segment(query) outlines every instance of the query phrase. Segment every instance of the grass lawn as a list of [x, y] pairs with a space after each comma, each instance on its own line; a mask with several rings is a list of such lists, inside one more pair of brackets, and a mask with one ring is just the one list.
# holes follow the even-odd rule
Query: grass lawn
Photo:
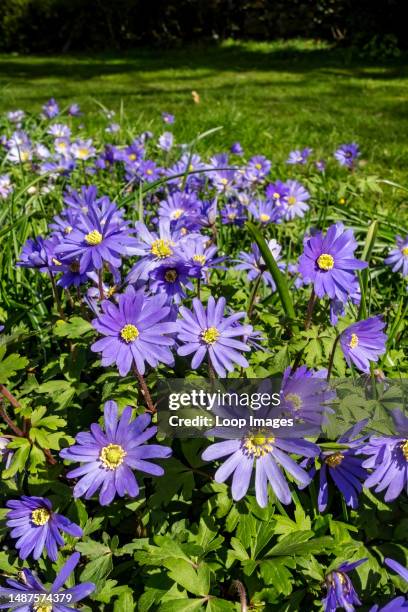
[[[162, 127], [160, 113], [164, 110], [175, 114], [177, 119], [174, 131], [179, 142], [193, 138], [198, 133], [222, 124], [223, 129], [203, 145], [219, 150], [235, 140], [240, 140], [248, 153], [263, 152], [275, 159], [283, 160], [291, 148], [309, 145], [324, 157], [330, 154], [336, 145], [353, 140], [359, 142], [371, 173], [408, 184], [408, 62], [403, 58], [382, 64], [354, 58], [346, 51], [333, 51], [322, 43], [293, 41], [285, 43], [228, 43], [218, 46], [161, 51], [138, 50], [128, 54], [105, 55], [55, 56], [48, 57], [5, 55], [0, 56], [0, 112], [16, 108], [38, 111], [45, 99], [54, 96], [63, 105], [77, 100], [93, 119], [107, 125], [98, 102], [126, 115], [134, 124], [135, 131]], [[191, 90], [199, 92], [200, 104], [193, 104]]]

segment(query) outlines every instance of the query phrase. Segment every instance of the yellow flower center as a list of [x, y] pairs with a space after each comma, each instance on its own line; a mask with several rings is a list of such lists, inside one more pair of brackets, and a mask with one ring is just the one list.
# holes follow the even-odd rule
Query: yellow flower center
[[129, 160], [134, 161], [136, 158], [137, 157], [135, 153], [132, 153], [128, 155], [128, 159], [131, 159]]
[[206, 262], [206, 258], [205, 255], [204, 255], [197, 254], [192, 257], [193, 261], [198, 263], [202, 265]]
[[125, 450], [119, 445], [115, 444], [110, 444], [107, 446], [102, 448], [100, 454], [100, 459], [104, 466], [110, 470], [114, 470], [118, 468], [123, 462], [124, 458], [127, 454]]
[[339, 204], [340, 204], [344, 205], [345, 203], [345, 197], [344, 199], [343, 197], [339, 199]]
[[270, 220], [270, 215], [264, 213], [260, 215], [260, 218], [261, 222], [266, 222]]
[[318, 265], [320, 269], [325, 270], [331, 270], [334, 266], [334, 258], [329, 254], [323, 253], [318, 257], [317, 262]]
[[208, 328], [202, 332], [201, 336], [205, 343], [207, 344], [211, 344], [215, 343], [218, 339], [220, 335], [220, 332], [214, 327], [210, 327]]
[[88, 233], [85, 237], [85, 241], [90, 245], [95, 246], [101, 243], [103, 238], [102, 234], [97, 230], [92, 230], [92, 231]]
[[39, 508], [34, 510], [33, 510], [31, 514], [31, 521], [37, 526], [42, 526], [46, 524], [49, 520], [51, 515], [49, 511], [45, 508]]
[[35, 610], [37, 612], [52, 612], [53, 607], [52, 605], [42, 604], [37, 604], [39, 605], [34, 605], [33, 610]]
[[263, 167], [262, 166], [260, 163], [256, 163], [258, 164], [255, 164], [255, 167], [258, 171], [259, 170]]
[[334, 468], [341, 464], [344, 458], [344, 456], [341, 452], [337, 452], [332, 454], [325, 458], [325, 462], [329, 467]]
[[227, 214], [228, 219], [233, 220], [236, 218], [237, 214], [238, 213], [233, 212], [232, 213], [228, 213], [228, 216]]
[[193, 164], [190, 164], [188, 168], [188, 169], [191, 173], [194, 169], [194, 168]]
[[52, 262], [55, 264], [53, 265], [61, 266], [62, 264], [58, 259], [54, 258], [53, 257]]
[[266, 433], [261, 431], [257, 431], [245, 438], [243, 442], [243, 448], [246, 452], [246, 453], [252, 457], [259, 458], [269, 453], [273, 450], [273, 445], [275, 441], [275, 437], [266, 435]]
[[81, 157], [85, 157], [89, 155], [89, 149], [85, 148], [80, 148], [78, 151], [78, 155], [81, 159]]
[[178, 274], [176, 269], [170, 269], [166, 271], [164, 276], [166, 281], [170, 283], [174, 283], [177, 279], [178, 278]]
[[139, 331], [137, 327], [132, 324], [126, 324], [122, 329], [120, 333], [121, 337], [126, 341], [124, 342], [130, 343], [134, 341], [138, 338], [139, 334]]
[[292, 205], [296, 204], [296, 200], [297, 201], [295, 196], [290, 196], [287, 198], [287, 202], [290, 206], [294, 206]]
[[30, 160], [29, 159], [30, 155], [28, 151], [21, 151], [20, 155], [20, 159], [22, 162], [26, 162]]
[[172, 214], [172, 218], [177, 220], [178, 219], [184, 214], [184, 210], [179, 208], [180, 209], [175, 209]]
[[147, 175], [151, 175], [153, 174], [153, 170], [151, 169], [147, 169], [146, 172]]
[[280, 194], [278, 192], [274, 192], [273, 194], [273, 198], [275, 199], [279, 199], [280, 198]]
[[221, 184], [225, 186], [226, 185], [228, 184], [228, 179], [226, 178], [221, 178], [220, 181]]
[[285, 396], [285, 400], [292, 403], [294, 410], [298, 410], [302, 407], [303, 403], [301, 397], [297, 394], [290, 393]]
[[359, 343], [359, 339], [357, 335], [353, 333], [352, 333], [350, 341], [348, 345], [351, 349], [353, 349], [357, 347]]
[[118, 286], [114, 285], [113, 286], [109, 288], [106, 294], [108, 298], [112, 297], [116, 291]]
[[174, 251], [170, 247], [170, 242], [166, 240], [161, 239], [157, 239], [152, 243], [151, 248], [151, 253], [157, 257], [163, 259], [172, 255]]
[[401, 446], [402, 452], [405, 459], [408, 461], [408, 439], [401, 444]]
[[402, 254], [407, 257], [408, 257], [408, 246], [407, 246], [403, 248], [402, 249]]
[[71, 233], [73, 229], [71, 225], [70, 227], [69, 225], [64, 228], [64, 233], [67, 234]]

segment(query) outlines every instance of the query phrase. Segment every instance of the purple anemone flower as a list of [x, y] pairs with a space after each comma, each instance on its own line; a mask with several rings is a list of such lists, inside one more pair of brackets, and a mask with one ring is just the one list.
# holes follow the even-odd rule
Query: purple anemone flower
[[174, 137], [172, 133], [170, 132], [164, 132], [159, 138], [157, 147], [166, 152], [168, 152], [172, 149], [174, 142]]
[[384, 561], [385, 564], [392, 569], [397, 573], [408, 583], [408, 569], [396, 561], [390, 558], [385, 558]]
[[290, 152], [286, 163], [290, 165], [298, 165], [296, 164], [304, 165], [312, 152], [312, 148], [307, 147], [302, 150], [295, 150]]
[[367, 263], [354, 258], [354, 252], [357, 246], [352, 229], [346, 230], [341, 222], [329, 227], [325, 236], [320, 232], [305, 237], [303, 254], [299, 257], [299, 271], [302, 275], [305, 282], [312, 282], [317, 296], [321, 298], [327, 294], [331, 299], [337, 298], [345, 303], [350, 291], [350, 286], [354, 287], [355, 275], [355, 270], [360, 270], [367, 267]]
[[121, 376], [125, 376], [134, 364], [140, 374], [145, 374], [145, 361], [153, 367], [157, 367], [160, 362], [169, 365], [174, 365], [174, 359], [170, 349], [174, 344], [174, 339], [167, 335], [177, 331], [176, 324], [168, 321], [171, 308], [166, 304], [167, 296], [163, 293], [149, 298], [140, 291], [136, 292], [130, 287], [127, 292], [118, 296], [116, 305], [108, 300], [104, 300], [101, 305], [104, 313], [92, 321], [93, 326], [106, 337], [97, 341], [90, 347], [93, 352], [102, 352], [102, 365], [107, 366], [116, 363]]
[[162, 112], [162, 120], [167, 124], [174, 124], [175, 120], [175, 116], [167, 112]]
[[[276, 290], [276, 286], [271, 274], [267, 269], [265, 263], [258, 246], [256, 243], [251, 243], [251, 253], [240, 252], [238, 257], [235, 261], [239, 264], [234, 268], [237, 270], [242, 270], [247, 272], [247, 279], [252, 282], [262, 274], [262, 281], [274, 291]], [[275, 239], [271, 239], [268, 243], [269, 249], [274, 258], [278, 262], [278, 266], [282, 269], [283, 265], [280, 261], [282, 248]]]
[[280, 216], [280, 212], [277, 206], [273, 203], [269, 201], [257, 200], [249, 205], [248, 209], [252, 216], [263, 225], [277, 222]]
[[205, 280], [210, 269], [219, 268], [221, 263], [225, 261], [226, 257], [215, 257], [217, 251], [217, 247], [213, 245], [208, 246], [208, 239], [205, 237], [188, 237], [180, 244], [179, 254], [189, 267], [189, 276]]
[[[80, 559], [80, 553], [74, 553], [67, 560], [58, 573], [51, 587], [46, 588], [34, 574], [30, 570], [25, 568], [21, 570], [21, 583], [14, 579], [7, 579], [8, 588], [0, 587], [0, 598], [9, 600], [12, 595], [14, 601], [24, 601], [23, 596], [33, 596], [28, 600], [34, 603], [24, 603], [17, 607], [13, 606], [14, 612], [39, 612], [43, 611], [50, 612], [66, 612], [72, 610], [77, 610], [77, 606], [72, 607], [70, 604], [74, 604], [89, 596], [96, 588], [94, 583], [87, 582], [65, 589], [62, 587], [74, 570]], [[1, 603], [0, 609], [10, 608], [10, 603]], [[53, 595], [58, 597], [52, 598]]]
[[245, 170], [244, 175], [245, 179], [251, 182], [256, 182], [264, 180], [269, 173], [271, 168], [271, 163], [264, 155], [258, 155], [251, 158], [248, 163]]
[[283, 200], [283, 208], [282, 215], [285, 220], [292, 220], [297, 217], [302, 218], [309, 207], [306, 203], [310, 198], [309, 192], [297, 181], [293, 180], [289, 180], [285, 183], [287, 190]]
[[362, 605], [359, 599], [348, 573], [368, 560], [365, 558], [354, 562], [341, 564], [337, 569], [331, 571], [326, 577], [325, 581], [327, 592], [327, 596], [322, 601], [324, 612], [336, 612], [337, 608], [342, 608], [347, 612], [354, 612], [354, 605]]
[[152, 293], [164, 293], [168, 298], [176, 303], [180, 303], [181, 299], [186, 297], [186, 289], [193, 290], [193, 285], [189, 278], [190, 269], [186, 263], [175, 258], [173, 261], [169, 261], [157, 267], [150, 273], [149, 286]]
[[323, 160], [317, 160], [315, 163], [315, 165], [316, 169], [320, 172], [324, 172], [326, 169], [326, 162]]
[[193, 298], [193, 312], [185, 307], [179, 308], [182, 319], [178, 321], [178, 340], [181, 344], [177, 351], [179, 355], [184, 356], [194, 353], [191, 365], [192, 369], [197, 369], [207, 355], [212, 366], [220, 377], [225, 377], [227, 371], [231, 372], [234, 368], [234, 363], [242, 367], [248, 367], [248, 363], [241, 353], [245, 351], [250, 351], [250, 347], [239, 339], [252, 332], [252, 326], [235, 323], [245, 317], [245, 313], [241, 312], [224, 317], [226, 301], [223, 297], [217, 301], [210, 295], [206, 310], [198, 298]]
[[230, 148], [231, 153], [237, 155], [242, 156], [244, 152], [244, 151], [240, 143], [240, 142], [237, 141], [232, 144]]
[[82, 214], [79, 219], [76, 228], [65, 236], [55, 250], [57, 256], [64, 264], [79, 260], [79, 270], [80, 274], [92, 271], [94, 269], [100, 270], [105, 262], [117, 269], [121, 264], [121, 256], [133, 254], [136, 241], [129, 235], [131, 230], [118, 224], [117, 220], [118, 210], [114, 204], [110, 204], [108, 212], [104, 214], [94, 206], [90, 206], [87, 214]]
[[375, 492], [380, 492], [385, 490], [385, 494], [384, 498], [386, 502], [390, 502], [396, 499], [400, 495], [404, 488], [408, 495], [408, 418], [404, 416], [400, 410], [392, 410], [392, 416], [396, 427], [397, 435], [393, 436], [372, 436], [366, 444], [360, 448], [360, 453], [369, 457], [362, 463], [363, 467], [372, 471], [363, 485], [368, 488], [375, 487]]
[[23, 496], [18, 500], [10, 500], [5, 504], [10, 510], [7, 515], [6, 525], [11, 529], [10, 536], [18, 540], [15, 545], [18, 550], [21, 559], [26, 559], [31, 553], [34, 559], [38, 559], [45, 548], [50, 559], [56, 562], [58, 555], [58, 546], [64, 545], [64, 541], [59, 531], [63, 531], [75, 537], [81, 537], [83, 532], [79, 526], [60, 514], [53, 512], [51, 501], [45, 498]]
[[398, 235], [397, 234], [396, 239], [397, 247], [391, 250], [389, 254], [384, 261], [385, 264], [391, 266], [393, 272], [401, 271], [404, 278], [408, 276], [408, 235], [404, 238]]
[[243, 226], [247, 218], [246, 211], [244, 206], [238, 202], [228, 203], [220, 212], [221, 214], [222, 223], [228, 225], [232, 225]]
[[51, 119], [58, 115], [60, 111], [59, 106], [55, 99], [51, 98], [44, 104], [42, 108], [43, 114], [45, 118]]
[[292, 500], [291, 491], [282, 471], [282, 468], [290, 474], [303, 486], [307, 486], [311, 479], [307, 472], [288, 454], [291, 453], [311, 458], [316, 456], [319, 452], [319, 447], [313, 443], [303, 439], [288, 439], [276, 438], [268, 433], [257, 430], [247, 431], [243, 439], [230, 439], [210, 445], [202, 454], [202, 460], [211, 461], [229, 456], [215, 473], [215, 481], [220, 483], [225, 482], [232, 474], [232, 496], [235, 501], [242, 499], [246, 494], [250, 485], [253, 468], [255, 462], [255, 491], [258, 504], [262, 507], [266, 507], [268, 503], [268, 482], [277, 498], [284, 504], [290, 504]]
[[379, 357], [385, 353], [386, 347], [387, 335], [382, 331], [386, 325], [381, 315], [353, 323], [342, 332], [340, 339], [340, 343], [344, 356], [349, 367], [353, 363], [361, 372], [370, 373], [370, 362], [377, 362]]
[[74, 103], [70, 105], [68, 109], [68, 115], [77, 117], [82, 115], [79, 104], [75, 103]]
[[321, 451], [320, 458], [318, 504], [319, 512], [324, 512], [327, 507], [329, 495], [329, 476], [344, 498], [348, 506], [354, 509], [358, 508], [358, 502], [359, 496], [362, 491], [362, 482], [368, 475], [367, 471], [363, 466], [363, 458], [358, 456], [359, 446], [361, 446], [361, 440], [352, 440], [368, 422], [366, 420], [358, 423], [337, 440], [338, 443], [344, 445], [344, 449], [337, 451]]
[[267, 199], [273, 202], [277, 208], [282, 209], [283, 205], [284, 207], [285, 198], [288, 194], [288, 188], [287, 183], [277, 180], [276, 182], [268, 185], [265, 192]]
[[77, 444], [64, 449], [60, 452], [61, 458], [84, 464], [66, 474], [68, 478], [80, 478], [73, 489], [74, 498], [84, 497], [89, 500], [100, 487], [99, 499], [100, 505], [109, 505], [117, 495], [121, 497], [127, 494], [131, 497], [136, 497], [139, 493], [139, 487], [132, 470], [137, 470], [149, 475], [160, 476], [164, 474], [163, 468], [153, 463], [148, 459], [164, 459], [171, 456], [171, 448], [155, 444], [143, 444], [157, 433], [157, 426], [150, 426], [151, 416], [147, 413], [138, 416], [131, 421], [132, 410], [130, 406], [125, 407], [119, 420], [118, 417], [118, 407], [114, 401], [107, 401], [104, 407], [105, 433], [98, 424], [93, 423], [90, 428], [90, 432], [81, 432], [76, 437]]
[[360, 154], [359, 146], [355, 143], [341, 145], [335, 152], [334, 156], [341, 166], [345, 166], [351, 169], [354, 168], [355, 163], [357, 158]]
[[13, 192], [14, 188], [14, 187], [11, 182], [10, 176], [7, 174], [2, 174], [4, 175], [0, 175], [0, 197], [1, 199], [5, 199]]

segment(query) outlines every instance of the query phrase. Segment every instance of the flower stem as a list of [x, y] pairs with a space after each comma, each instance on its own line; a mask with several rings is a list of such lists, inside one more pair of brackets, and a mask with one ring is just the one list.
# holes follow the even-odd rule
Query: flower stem
[[314, 308], [317, 301], [317, 297], [315, 293], [314, 288], [312, 288], [312, 291], [309, 300], [307, 308], [307, 313], [305, 321], [305, 330], [309, 329], [312, 322], [312, 317]]
[[328, 368], [327, 379], [325, 380], [329, 381], [330, 379], [331, 374], [333, 366], [335, 353], [337, 346], [341, 336], [341, 334], [338, 334], [333, 344], [332, 350], [330, 355]]
[[103, 282], [103, 269], [101, 268], [98, 272], [98, 284], [100, 299], [100, 301], [104, 300], [105, 296], [104, 297]]
[[248, 609], [247, 604], [247, 597], [245, 588], [242, 582], [238, 580], [233, 580], [231, 584], [231, 591], [235, 591], [239, 594], [240, 602], [241, 612], [247, 612]]
[[257, 278], [255, 283], [251, 294], [247, 311], [247, 316], [249, 320], [251, 320], [256, 297], [260, 284], [262, 277], [263, 272], [260, 272], [260, 273]]
[[49, 270], [49, 274], [51, 282], [52, 290], [53, 295], [59, 315], [61, 319], [66, 320], [66, 318], [58, 293], [57, 287], [56, 285], [54, 276], [50, 268]]
[[138, 370], [135, 364], [133, 366], [133, 372], [139, 383], [141, 390], [143, 396], [147, 407], [147, 411], [152, 414], [156, 413], [156, 408], [153, 402], [148, 388], [145, 380], [142, 374]]
[[197, 298], [200, 299], [201, 289], [201, 280], [199, 276], [197, 279]]

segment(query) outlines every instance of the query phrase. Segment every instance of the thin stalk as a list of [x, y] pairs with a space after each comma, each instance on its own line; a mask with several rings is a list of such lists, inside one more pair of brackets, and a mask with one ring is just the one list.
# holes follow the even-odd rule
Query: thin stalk
[[247, 315], [249, 320], [251, 320], [255, 301], [257, 294], [262, 278], [262, 276], [263, 272], [260, 272], [254, 284], [254, 286], [251, 294], [247, 311]]
[[52, 269], [49, 269], [49, 273], [52, 289], [54, 300], [56, 304], [57, 310], [61, 319], [66, 320], [66, 318], [58, 293], [57, 287], [56, 285], [54, 276], [51, 270]]
[[103, 287], [103, 268], [101, 268], [98, 272], [98, 284], [100, 299], [100, 301], [104, 300], [105, 297]]
[[339, 334], [336, 338], [333, 344], [332, 350], [330, 355], [328, 368], [327, 379], [325, 380], [329, 381], [330, 379], [331, 374], [333, 366], [335, 353], [337, 346], [341, 336], [341, 334]]
[[150, 393], [143, 375], [139, 372], [135, 364], [133, 366], [133, 372], [140, 385], [141, 391], [145, 401], [148, 412], [152, 414], [156, 413], [156, 408], [152, 400]]
[[238, 593], [240, 600], [240, 606], [241, 612], [247, 612], [248, 610], [247, 597], [245, 588], [242, 582], [238, 580], [233, 580], [231, 584], [231, 591], [234, 591]]
[[314, 308], [317, 301], [317, 297], [315, 293], [314, 288], [312, 288], [312, 291], [309, 300], [307, 308], [307, 313], [305, 321], [305, 330], [309, 329], [312, 322], [312, 317]]

